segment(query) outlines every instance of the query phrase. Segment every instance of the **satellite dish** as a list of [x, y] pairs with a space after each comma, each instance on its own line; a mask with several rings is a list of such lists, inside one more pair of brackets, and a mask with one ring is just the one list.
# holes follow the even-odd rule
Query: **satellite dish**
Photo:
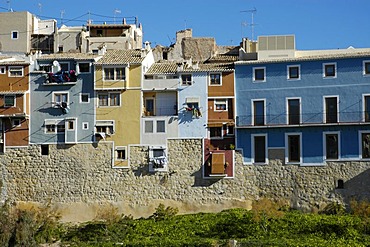
[[59, 66], [59, 62], [55, 60], [54, 62], [53, 60], [53, 66]]
[[52, 73], [56, 73], [61, 70], [61, 67], [58, 61], [54, 60], [52, 64], [53, 64], [52, 69]]

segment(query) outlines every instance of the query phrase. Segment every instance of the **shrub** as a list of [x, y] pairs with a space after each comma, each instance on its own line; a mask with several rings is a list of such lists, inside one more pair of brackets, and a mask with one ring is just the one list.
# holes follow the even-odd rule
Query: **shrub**
[[345, 214], [345, 207], [344, 205], [337, 202], [334, 202], [330, 203], [322, 210], [318, 213], [329, 215], [341, 215]]
[[174, 216], [178, 213], [178, 208], [170, 207], [172, 206], [165, 207], [165, 205], [161, 203], [160, 203], [156, 209], [156, 210], [150, 218], [152, 218], [156, 220], [164, 220], [170, 218]]

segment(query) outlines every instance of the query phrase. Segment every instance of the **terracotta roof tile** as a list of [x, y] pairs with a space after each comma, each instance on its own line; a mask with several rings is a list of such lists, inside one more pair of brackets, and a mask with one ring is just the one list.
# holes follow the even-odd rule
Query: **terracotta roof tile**
[[146, 73], [147, 75], [172, 74], [176, 74], [176, 73], [178, 69], [178, 64], [174, 62], [157, 62], [152, 65]]
[[37, 59], [40, 60], [80, 60], [92, 60], [100, 56], [96, 54], [77, 53], [56, 53], [54, 54], [43, 55]]
[[141, 50], [136, 50], [133, 49], [129, 50], [108, 50], [103, 57], [96, 62], [97, 65], [120, 65], [132, 63], [133, 64], [141, 64], [144, 59], [145, 58], [141, 56]]

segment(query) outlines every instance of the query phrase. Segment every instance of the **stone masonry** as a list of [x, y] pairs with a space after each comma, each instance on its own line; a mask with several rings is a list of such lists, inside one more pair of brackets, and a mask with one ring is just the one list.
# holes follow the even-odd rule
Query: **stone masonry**
[[[347, 203], [353, 198], [359, 200], [370, 198], [370, 162], [333, 162], [317, 167], [303, 167], [283, 164], [279, 150], [270, 150], [270, 164], [257, 166], [243, 165], [241, 154], [235, 151], [235, 160], [234, 178], [204, 179], [202, 171], [202, 139], [173, 139], [168, 141], [169, 172], [150, 173], [148, 165], [148, 146], [130, 146], [130, 169], [112, 168], [112, 143], [65, 145], [49, 145], [49, 155], [41, 155], [40, 146], [32, 144], [29, 148], [10, 149], [1, 156], [0, 177], [0, 201], [8, 200], [19, 204], [51, 202], [62, 214], [64, 221], [81, 221], [94, 219], [99, 208], [109, 205], [118, 208], [121, 213], [130, 214], [136, 217], [145, 217], [151, 215], [159, 203], [177, 207], [181, 213], [206, 212], [217, 211], [234, 207], [250, 208], [251, 201], [263, 197], [288, 200], [293, 207], [306, 210], [319, 209], [333, 201]], [[343, 188], [337, 187], [343, 181]]]

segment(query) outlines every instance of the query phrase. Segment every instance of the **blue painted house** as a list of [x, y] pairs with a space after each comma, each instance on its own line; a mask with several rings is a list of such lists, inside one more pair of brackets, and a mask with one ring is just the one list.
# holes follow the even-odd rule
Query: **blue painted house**
[[272, 36], [259, 39], [258, 59], [254, 60], [235, 62], [236, 126], [236, 148], [242, 150], [245, 164], [267, 164], [271, 160], [280, 159], [283, 164], [312, 165], [324, 165], [328, 161], [370, 160], [370, 49], [352, 49], [317, 51], [295, 51], [294, 37], [282, 36]]
[[93, 64], [98, 55], [70, 53], [61, 53], [42, 56], [36, 60], [36, 70], [30, 74], [30, 94], [31, 102], [30, 106], [31, 110], [30, 119], [30, 143], [35, 144], [65, 144], [88, 143], [93, 142], [94, 132], [95, 108], [94, 85], [94, 73]]

